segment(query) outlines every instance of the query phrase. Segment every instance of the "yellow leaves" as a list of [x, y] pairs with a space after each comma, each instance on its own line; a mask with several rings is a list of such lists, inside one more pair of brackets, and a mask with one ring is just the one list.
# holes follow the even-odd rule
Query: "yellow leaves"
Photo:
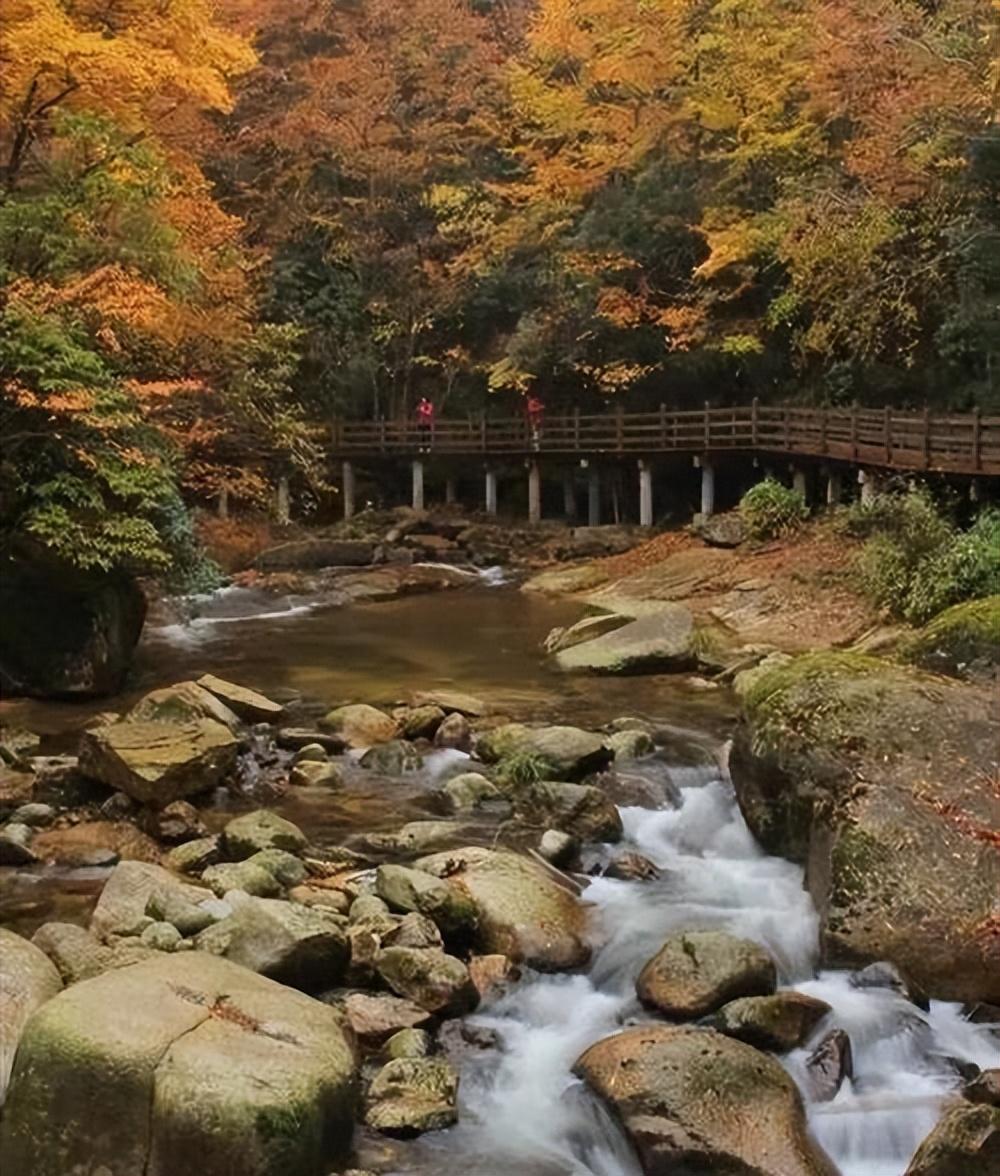
[[711, 251], [709, 257], [694, 270], [694, 276], [701, 280], [708, 280], [717, 276], [731, 265], [748, 261], [751, 257], [756, 243], [756, 236], [746, 223], [740, 223], [706, 231], [706, 238]]
[[705, 338], [707, 318], [704, 310], [694, 306], [677, 305], [664, 308], [657, 316], [657, 323], [667, 331], [669, 350], [682, 351], [702, 342]]
[[639, 326], [648, 316], [649, 309], [644, 299], [620, 287], [605, 287], [598, 293], [596, 312], [598, 316], [603, 318], [620, 328], [629, 329]]

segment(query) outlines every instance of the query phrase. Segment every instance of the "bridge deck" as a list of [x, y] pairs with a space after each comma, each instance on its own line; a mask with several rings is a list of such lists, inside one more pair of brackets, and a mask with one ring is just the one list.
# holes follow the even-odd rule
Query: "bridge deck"
[[952, 415], [864, 409], [827, 409], [756, 405], [687, 411], [625, 412], [546, 416], [536, 442], [524, 417], [437, 420], [429, 434], [414, 421], [335, 421], [333, 428], [333, 456], [344, 458], [415, 456], [428, 447], [433, 455], [458, 457], [551, 455], [582, 457], [604, 455], [710, 454], [731, 451], [812, 456], [904, 471], [931, 471], [1000, 477], [1000, 417], [975, 413]]

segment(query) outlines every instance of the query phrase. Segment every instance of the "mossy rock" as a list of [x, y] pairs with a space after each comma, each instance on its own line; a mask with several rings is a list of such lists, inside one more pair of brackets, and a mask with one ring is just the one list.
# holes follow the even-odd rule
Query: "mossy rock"
[[995, 678], [1000, 660], [1000, 594], [956, 605], [939, 614], [900, 648], [900, 656], [902, 660], [933, 671], [977, 680]]
[[965, 1102], [957, 1104], [947, 1109], [935, 1127], [918, 1148], [906, 1172], [906, 1176], [993, 1176], [1000, 1168], [1000, 1109], [992, 1106]]

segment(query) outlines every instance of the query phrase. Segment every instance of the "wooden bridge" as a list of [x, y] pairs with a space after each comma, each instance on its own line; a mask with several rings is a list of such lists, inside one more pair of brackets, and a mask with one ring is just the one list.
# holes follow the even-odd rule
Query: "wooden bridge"
[[652, 462], [658, 458], [689, 455], [702, 470], [702, 511], [710, 515], [714, 504], [714, 464], [725, 455], [802, 457], [821, 460], [828, 475], [828, 501], [837, 500], [843, 464], [858, 468], [861, 485], [872, 487], [884, 471], [929, 472], [979, 478], [1000, 477], [1000, 416], [899, 411], [891, 409], [836, 409], [762, 405], [755, 401], [751, 405], [674, 411], [662, 405], [658, 411], [631, 412], [547, 414], [536, 431], [525, 416], [439, 419], [428, 429], [415, 420], [335, 421], [332, 431], [332, 452], [343, 464], [345, 514], [354, 510], [354, 462], [407, 457], [413, 462], [413, 504], [423, 505], [423, 465], [428, 458], [480, 458], [486, 466], [486, 509], [496, 512], [496, 462], [505, 459], [524, 459], [529, 469], [529, 516], [540, 517], [540, 460], [545, 457], [571, 459], [590, 468], [590, 519], [595, 518], [593, 481], [600, 461], [630, 457], [639, 461], [641, 522], [652, 522]]

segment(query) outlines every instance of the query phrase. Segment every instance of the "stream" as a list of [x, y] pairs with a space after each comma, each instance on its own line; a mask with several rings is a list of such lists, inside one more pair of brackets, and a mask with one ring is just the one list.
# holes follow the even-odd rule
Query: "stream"
[[[590, 679], [557, 675], [545, 662], [538, 644], [551, 627], [577, 620], [580, 607], [481, 582], [467, 590], [345, 610], [327, 610], [313, 601], [272, 599], [233, 589], [197, 604], [197, 618], [146, 633], [131, 694], [109, 704], [116, 711], [149, 688], [211, 671], [284, 700], [298, 698], [306, 714], [349, 700], [391, 704], [415, 690], [449, 687], [480, 695], [514, 719], [557, 720], [596, 728], [623, 714], [641, 717], [657, 728], [658, 756], [630, 765], [657, 807], [622, 806], [625, 839], [615, 850], [636, 850], [661, 868], [658, 880], [633, 882], [594, 877], [583, 894], [592, 907], [593, 960], [584, 974], [542, 975], [527, 971], [513, 989], [466, 1020], [496, 1035], [498, 1047], [464, 1052], [458, 1127], [385, 1147], [378, 1165], [380, 1141], [363, 1138], [358, 1161], [401, 1176], [642, 1176], [620, 1128], [570, 1072], [575, 1059], [593, 1042], [629, 1024], [651, 1019], [635, 998], [634, 979], [668, 934], [679, 929], [719, 928], [756, 940], [777, 962], [780, 986], [796, 988], [833, 1006], [810, 1039], [811, 1048], [832, 1028], [844, 1028], [853, 1043], [854, 1073], [832, 1101], [807, 1104], [811, 1131], [845, 1176], [902, 1176], [917, 1145], [936, 1123], [943, 1100], [961, 1085], [960, 1064], [1000, 1067], [1000, 1027], [970, 1023], [958, 1006], [934, 1001], [925, 1013], [889, 989], [854, 989], [846, 972], [817, 972], [817, 917], [797, 866], [764, 853], [748, 832], [723, 769], [720, 749], [733, 718], [733, 702], [724, 690], [699, 690], [673, 678]], [[422, 799], [441, 777], [464, 766], [460, 752], [434, 758], [400, 793], [352, 777], [321, 812], [288, 795], [274, 806], [310, 832], [331, 838], [429, 816]], [[0, 718], [41, 731], [56, 745], [96, 711], [110, 709], [107, 700], [98, 707], [7, 702]], [[780, 1059], [805, 1093], [805, 1047]], [[608, 847], [590, 846], [584, 864], [608, 858]]]

